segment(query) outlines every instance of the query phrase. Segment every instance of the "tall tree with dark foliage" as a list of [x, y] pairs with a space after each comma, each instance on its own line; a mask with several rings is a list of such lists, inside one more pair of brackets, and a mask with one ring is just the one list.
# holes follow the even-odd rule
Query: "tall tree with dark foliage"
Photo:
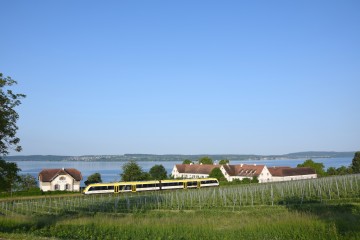
[[0, 191], [11, 191], [14, 183], [19, 180], [18, 172], [20, 171], [16, 163], [9, 163], [3, 160], [2, 157], [8, 155], [10, 150], [21, 151], [21, 146], [19, 145], [20, 139], [16, 135], [17, 129], [18, 131], [17, 121], [19, 117], [18, 113], [13, 109], [21, 104], [21, 99], [25, 98], [25, 94], [16, 94], [9, 88], [18, 83], [10, 77], [3, 77], [3, 73], [0, 73]]

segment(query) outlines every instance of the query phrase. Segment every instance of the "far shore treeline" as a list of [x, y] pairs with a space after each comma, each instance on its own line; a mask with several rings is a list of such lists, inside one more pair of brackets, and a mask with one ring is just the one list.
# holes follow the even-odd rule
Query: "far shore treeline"
[[227, 159], [231, 161], [236, 160], [264, 160], [287, 159], [297, 159], [302, 158], [306, 159], [323, 158], [339, 158], [346, 157], [350, 158], [354, 156], [355, 151], [349, 152], [316, 151], [309, 152], [302, 152], [292, 153], [280, 155], [263, 155], [241, 154], [202, 154], [192, 155], [170, 154], [159, 155], [153, 154], [135, 154], [113, 155], [94, 155], [72, 156], [46, 155], [32, 155], [12, 156], [8, 156], [4, 157], [5, 160], [10, 161], [123, 161], [125, 162], [133, 160], [140, 161], [174, 161], [181, 162], [186, 159], [193, 161], [195, 161], [201, 157], [207, 156], [215, 160]]

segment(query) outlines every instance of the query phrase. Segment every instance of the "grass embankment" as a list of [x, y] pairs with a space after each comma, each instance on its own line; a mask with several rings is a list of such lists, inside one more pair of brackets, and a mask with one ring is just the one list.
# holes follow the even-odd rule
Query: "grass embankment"
[[65, 213], [61, 215], [53, 215], [32, 217], [19, 215], [9, 218], [4, 216], [0, 216], [0, 236], [13, 239], [37, 239], [41, 237], [68, 239], [360, 239], [360, 205], [356, 203], [348, 203], [346, 204], [308, 204], [300, 206], [259, 206], [255, 207], [247, 206], [238, 211], [200, 210], [179, 211], [163, 210], [155, 210], [144, 212], [121, 214], [98, 213], [90, 214]]

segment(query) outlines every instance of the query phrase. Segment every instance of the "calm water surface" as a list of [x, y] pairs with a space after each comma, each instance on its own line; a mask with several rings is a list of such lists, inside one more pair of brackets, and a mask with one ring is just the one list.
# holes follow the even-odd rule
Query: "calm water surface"
[[[15, 161], [21, 170], [20, 174], [30, 174], [37, 178], [38, 173], [45, 168], [75, 168], [82, 172], [83, 178], [82, 185], [89, 175], [98, 172], [101, 174], [103, 182], [111, 182], [120, 180], [120, 174], [122, 171], [122, 167], [125, 162], [91, 162], [75, 161], [71, 162], [63, 161]], [[307, 159], [280, 159], [276, 160], [258, 160], [236, 161], [231, 161], [231, 164], [238, 164], [242, 163], [247, 164], [263, 164], [269, 167], [276, 166], [285, 166], [296, 167], [298, 163], [302, 163]], [[337, 168], [341, 166], [348, 166], [351, 164], [352, 158], [317, 158], [313, 161], [323, 163], [326, 169], [329, 167], [333, 167]], [[157, 162], [141, 161], [137, 161], [144, 171], [149, 171], [151, 167], [157, 164], [162, 164], [170, 175], [172, 169], [175, 164], [179, 164], [182, 162], [170, 161]]]

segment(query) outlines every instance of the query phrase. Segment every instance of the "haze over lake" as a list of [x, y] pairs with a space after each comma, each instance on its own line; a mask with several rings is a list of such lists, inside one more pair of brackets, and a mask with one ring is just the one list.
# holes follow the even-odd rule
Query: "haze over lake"
[[[90, 162], [80, 161], [12, 161], [17, 163], [18, 166], [21, 170], [20, 174], [30, 174], [35, 177], [36, 177], [41, 170], [47, 168], [75, 168], [82, 172], [83, 178], [82, 185], [89, 175], [98, 172], [101, 174], [103, 182], [111, 182], [120, 180], [120, 174], [122, 171], [122, 166], [127, 162], [101, 161]], [[232, 161], [229, 164], [238, 164], [242, 163], [247, 164], [263, 164], [268, 167], [277, 166], [285, 166], [296, 167], [298, 163], [302, 163], [307, 159], [277, 159], [275, 160], [264, 160]], [[326, 169], [329, 167], [333, 167], [337, 168], [341, 166], [348, 166], [351, 164], [352, 158], [349, 157], [345, 158], [314, 158], [313, 161], [323, 163]], [[170, 175], [172, 169], [175, 164], [181, 164], [181, 162], [173, 161], [138, 161], [137, 163], [141, 166], [144, 171], [148, 171], [153, 166], [157, 164], [162, 164]]]

